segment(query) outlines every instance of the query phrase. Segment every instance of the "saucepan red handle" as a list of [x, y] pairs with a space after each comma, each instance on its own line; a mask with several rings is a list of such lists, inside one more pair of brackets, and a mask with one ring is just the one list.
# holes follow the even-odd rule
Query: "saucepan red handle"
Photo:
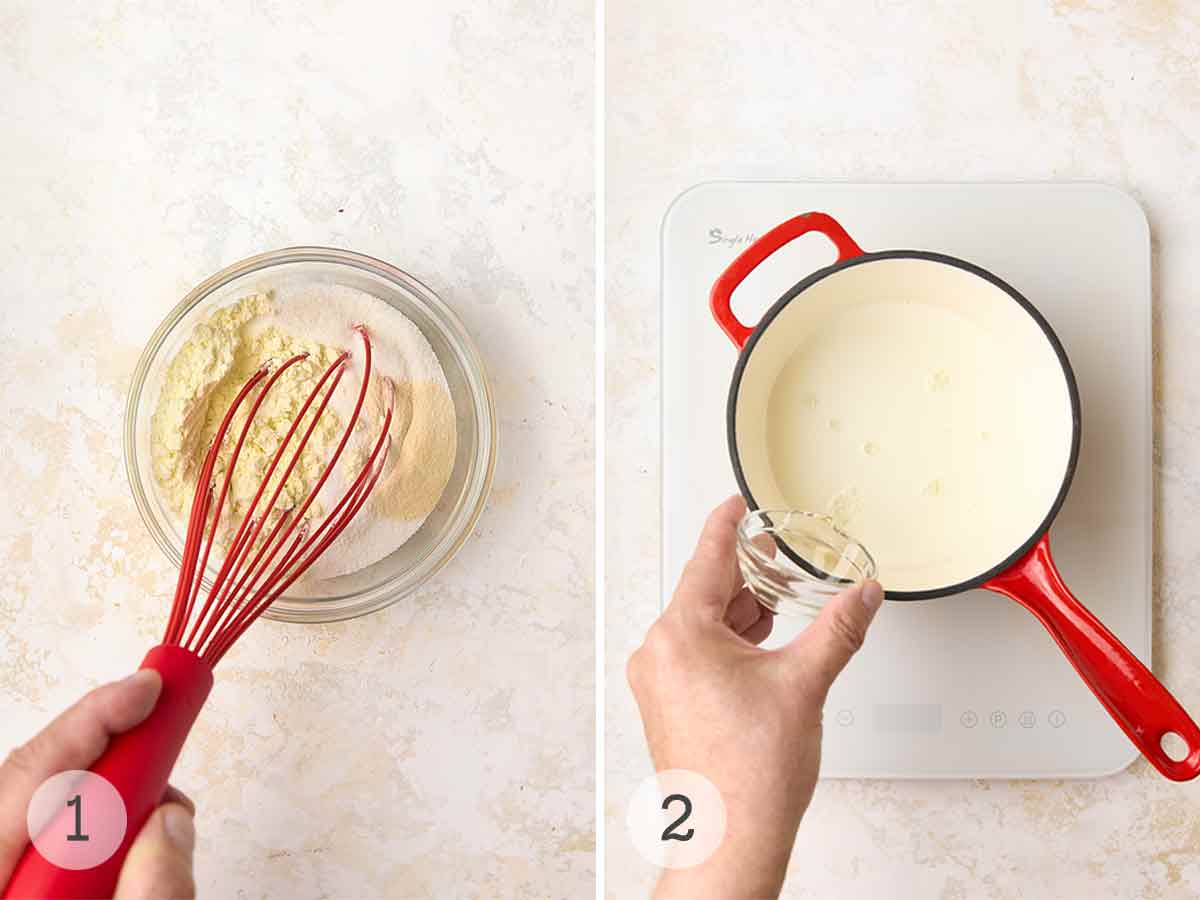
[[[212, 668], [193, 653], [177, 646], [159, 645], [149, 651], [140, 668], [155, 668], [163, 678], [163, 689], [151, 715], [138, 726], [112, 740], [104, 754], [91, 766], [90, 771], [109, 780], [124, 800], [127, 824], [123, 838], [114, 854], [98, 866], [77, 870], [60, 868], [43, 857], [32, 843], [26, 848], [3, 892], [4, 900], [34, 898], [109, 898], [114, 892], [123, 861], [133, 841], [155, 807], [161, 802], [172, 768], [213, 683]], [[45, 828], [58, 828], [67, 835], [74, 829], [74, 810], [63, 810]]]
[[810, 212], [792, 218], [769, 230], [738, 255], [714, 283], [710, 295], [710, 308], [718, 324], [739, 349], [744, 345], [754, 330], [740, 322], [731, 310], [731, 298], [734, 291], [751, 272], [770, 255], [794, 239], [811, 232], [821, 233], [833, 243], [838, 252], [838, 262], [860, 255], [864, 252], [835, 219], [823, 212]]
[[[1022, 604], [1042, 622], [1085, 682], [1138, 749], [1164, 776], [1175, 781], [1188, 781], [1200, 774], [1200, 728], [1164, 686], [1067, 588], [1051, 557], [1048, 538], [1045, 534], [1030, 552], [1008, 570], [983, 585]], [[1164, 752], [1161, 741], [1168, 732], [1178, 735], [1186, 743], [1186, 757], [1176, 761]]]

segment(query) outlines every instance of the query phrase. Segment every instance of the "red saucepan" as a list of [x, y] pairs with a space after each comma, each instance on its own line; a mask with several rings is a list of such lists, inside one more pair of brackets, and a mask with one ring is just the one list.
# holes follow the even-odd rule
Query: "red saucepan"
[[[1080, 406], [1076, 380], [1060, 340], [1032, 303], [1000, 278], [971, 263], [938, 253], [908, 250], [865, 253], [832, 217], [812, 211], [769, 230], [738, 256], [712, 286], [712, 315], [740, 350], [728, 400], [728, 442], [738, 485], [751, 508], [797, 508], [824, 512], [871, 549], [891, 601], [916, 601], [983, 587], [1015, 600], [1038, 618], [1115, 721], [1161, 773], [1178, 782], [1200, 775], [1200, 728], [1150, 671], [1068, 590], [1051, 557], [1048, 530], [1065, 500], [1080, 452]], [[740, 322], [729, 306], [734, 289], [770, 254], [809, 231], [824, 235], [837, 247], [838, 261], [797, 283], [751, 328]], [[801, 566], [812, 567], [783, 543], [780, 549]], [[1164, 738], [1186, 745], [1181, 752], [1166, 752]]]

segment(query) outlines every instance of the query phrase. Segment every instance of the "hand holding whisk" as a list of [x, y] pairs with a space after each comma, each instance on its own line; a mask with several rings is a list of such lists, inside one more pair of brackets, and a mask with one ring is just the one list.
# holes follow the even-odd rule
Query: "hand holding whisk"
[[[222, 561], [200, 604], [205, 574], [221, 524], [232, 478], [252, 422], [285, 371], [308, 356], [294, 355], [273, 370], [266, 364], [247, 380], [225, 414], [202, 463], [188, 522], [178, 581], [163, 641], [148, 652], [140, 667], [158, 670], [164, 686], [151, 716], [135, 728], [114, 739], [90, 771], [107, 779], [119, 792], [125, 804], [127, 828], [117, 851], [102, 864], [82, 871], [61, 868], [46, 860], [31, 844], [24, 852], [2, 896], [6, 898], [92, 898], [112, 896], [123, 861], [135, 835], [164, 794], [171, 771], [191, 728], [213, 685], [213, 668], [248, 627], [316, 561], [363, 507], [380, 477], [390, 448], [391, 401], [369, 456], [328, 514], [315, 526], [307, 516], [310, 508], [333, 472], [359, 420], [369, 386], [372, 354], [368, 332], [359, 326], [364, 352], [363, 372], [353, 412], [332, 455], [304, 499], [293, 508], [278, 510], [277, 502], [346, 369], [351, 354], [346, 350], [328, 367], [309, 394], [274, 453], [256, 491], [230, 539]], [[219, 486], [212, 476], [227, 437], [237, 431]], [[43, 827], [71, 829], [72, 813], [65, 808]], [[247, 401], [251, 404], [240, 429], [232, 429], [237, 412]]]

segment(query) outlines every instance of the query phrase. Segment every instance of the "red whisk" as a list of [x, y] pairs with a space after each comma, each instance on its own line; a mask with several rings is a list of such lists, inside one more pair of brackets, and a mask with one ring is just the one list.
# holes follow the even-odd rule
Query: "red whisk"
[[[243, 386], [223, 418], [203, 462], [191, 508], [178, 581], [164, 640], [148, 652], [141, 665], [160, 672], [163, 688], [152, 714], [137, 727], [115, 738], [90, 770], [111, 782], [125, 801], [127, 830], [116, 852], [100, 866], [81, 870], [62, 869], [45, 859], [31, 844], [20, 859], [3, 895], [7, 898], [110, 898], [130, 844], [163, 796], [171, 770], [212, 685], [213, 668], [248, 627], [327, 549], [363, 506], [379, 478], [390, 447], [391, 402], [369, 457], [329, 514], [313, 528], [305, 516], [339, 460], [358, 421], [366, 397], [371, 371], [371, 343], [365, 327], [359, 327], [364, 349], [363, 375], [353, 412], [337, 446], [312, 488], [297, 507], [277, 512], [276, 503], [342, 377], [351, 354], [344, 352], [328, 367], [307, 398], [275, 452], [257, 490], [235, 531], [202, 605], [197, 604], [234, 471], [254, 417], [283, 373], [308, 355], [294, 355], [273, 371], [265, 364]], [[251, 405], [235, 441], [219, 488], [212, 479], [217, 460], [238, 409], [252, 396]], [[66, 809], [46, 827], [72, 829]], [[283, 468], [279, 469], [307, 415], [308, 421]], [[281, 473], [266, 501], [262, 502], [276, 471]]]

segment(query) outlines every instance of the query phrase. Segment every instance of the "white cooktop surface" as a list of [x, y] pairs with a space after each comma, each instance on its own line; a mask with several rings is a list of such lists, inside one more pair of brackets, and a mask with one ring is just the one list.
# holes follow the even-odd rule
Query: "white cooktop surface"
[[[864, 250], [923, 249], [944, 252], [980, 264], [1015, 286], [1041, 310], [1064, 343], [1080, 384], [1083, 430], [1079, 465], [1069, 497], [1051, 530], [1051, 546], [1065, 578], [1075, 593], [1145, 662], [1150, 655], [1152, 534], [1151, 302], [1149, 233], [1143, 213], [1130, 196], [1096, 184], [864, 184], [797, 182], [713, 182], [696, 186], [678, 197], [665, 216], [662, 232], [662, 377], [663, 592], [665, 604], [711, 507], [736, 490], [725, 437], [725, 403], [737, 351], [709, 316], [708, 293], [715, 276], [759, 233], [798, 213], [819, 209], [835, 217]], [[1094, 777], [1120, 771], [1137, 755], [1035, 619], [1011, 601], [984, 590], [930, 601], [884, 604], [866, 645], [831, 691], [826, 708], [823, 777], [931, 778]], [[749, 324], [799, 279], [834, 260], [833, 247], [818, 234], [797, 240], [760, 266], [734, 295], [734, 311]], [[790, 638], [796, 626], [779, 617], [769, 646]]]

